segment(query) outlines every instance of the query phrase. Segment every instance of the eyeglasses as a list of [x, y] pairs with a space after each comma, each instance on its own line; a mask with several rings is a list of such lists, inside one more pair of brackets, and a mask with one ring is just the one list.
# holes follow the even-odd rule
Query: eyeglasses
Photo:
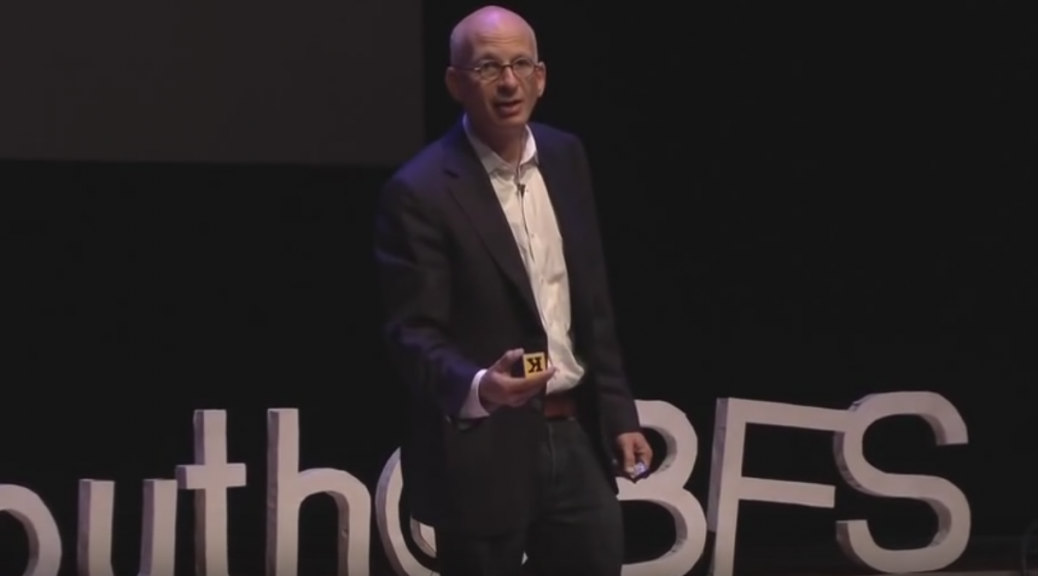
[[503, 75], [505, 70], [510, 68], [515, 76], [520, 79], [529, 78], [541, 65], [525, 58], [521, 58], [507, 64], [498, 62], [485, 62], [475, 67], [464, 69], [469, 71], [476, 72], [483, 80], [492, 81], [499, 79]]

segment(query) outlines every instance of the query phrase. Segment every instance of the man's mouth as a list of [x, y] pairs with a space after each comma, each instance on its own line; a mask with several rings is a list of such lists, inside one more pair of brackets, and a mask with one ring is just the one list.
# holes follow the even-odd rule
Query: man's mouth
[[522, 100], [509, 100], [507, 101], [501, 101], [495, 103], [495, 107], [503, 111], [512, 111], [517, 109], [522, 105]]

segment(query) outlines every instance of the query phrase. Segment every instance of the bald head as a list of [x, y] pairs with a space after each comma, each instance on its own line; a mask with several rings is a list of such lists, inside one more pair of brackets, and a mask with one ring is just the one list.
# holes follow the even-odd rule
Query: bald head
[[445, 80], [452, 97], [461, 104], [465, 111], [469, 126], [507, 162], [517, 161], [522, 152], [528, 121], [545, 88], [546, 70], [544, 63], [538, 59], [536, 38], [531, 26], [520, 16], [503, 8], [492, 6], [475, 11], [456, 25], [451, 36], [451, 64], [446, 71]]
[[483, 43], [493, 42], [511, 37], [521, 36], [528, 40], [533, 58], [537, 60], [537, 43], [536, 36], [531, 26], [519, 15], [509, 10], [496, 6], [488, 6], [471, 13], [458, 23], [453, 30], [450, 39], [450, 61], [452, 66], [466, 66], [470, 64], [475, 47]]

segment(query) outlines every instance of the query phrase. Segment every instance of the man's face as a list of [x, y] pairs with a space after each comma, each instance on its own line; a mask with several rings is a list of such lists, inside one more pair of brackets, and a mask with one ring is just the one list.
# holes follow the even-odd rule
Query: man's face
[[508, 133], [522, 128], [526, 125], [545, 87], [545, 68], [538, 62], [533, 40], [527, 31], [501, 28], [473, 34], [467, 59], [448, 72], [448, 86], [452, 94], [463, 106], [470, 119], [479, 129], [492, 133]]

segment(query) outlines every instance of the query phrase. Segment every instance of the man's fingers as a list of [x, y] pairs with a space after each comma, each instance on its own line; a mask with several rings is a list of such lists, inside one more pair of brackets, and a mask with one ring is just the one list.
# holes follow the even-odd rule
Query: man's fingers
[[635, 450], [635, 455], [638, 461], [647, 466], [651, 465], [653, 457], [652, 451], [650, 447], [646, 445], [639, 445]]
[[633, 476], [637, 474], [637, 462], [634, 448], [630, 443], [626, 443], [622, 446], [623, 458], [623, 466], [624, 470], [628, 475]]
[[547, 371], [525, 379], [521, 384], [523, 402], [535, 396], [543, 391], [554, 372], [553, 368]]
[[506, 389], [518, 392], [530, 389], [535, 389], [544, 386], [556, 372], [555, 367], [550, 367], [546, 370], [527, 377], [521, 377], [505, 376], [501, 378], [501, 382]]
[[519, 387], [525, 390], [535, 390], [545, 386], [551, 378], [555, 374], [556, 370], [554, 367], [549, 367], [547, 370], [530, 376], [520, 380]]
[[502, 387], [509, 397], [509, 404], [514, 406], [523, 404], [532, 397], [539, 393], [546, 385], [555, 372], [555, 368], [552, 367], [545, 371], [526, 378], [504, 377], [501, 380]]

